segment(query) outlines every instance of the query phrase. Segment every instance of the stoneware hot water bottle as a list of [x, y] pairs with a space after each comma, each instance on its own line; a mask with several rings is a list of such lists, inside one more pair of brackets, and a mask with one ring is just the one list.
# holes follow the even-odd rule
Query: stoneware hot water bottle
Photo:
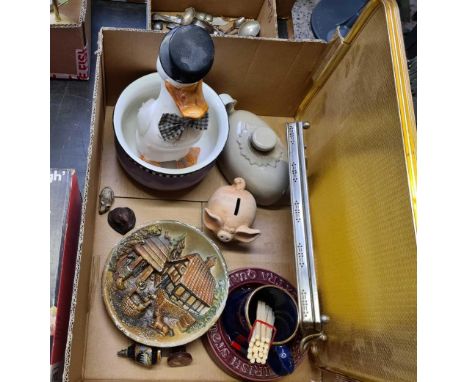
[[225, 104], [228, 112], [230, 129], [227, 143], [219, 159], [219, 167], [228, 181], [232, 182], [235, 177], [241, 174], [247, 184], [247, 188], [253, 195], [257, 203], [262, 206], [269, 206], [275, 204], [287, 193], [289, 186], [287, 152], [279, 137], [265, 121], [253, 113], [245, 110], [234, 110], [236, 100], [227, 94], [220, 94], [221, 98]]

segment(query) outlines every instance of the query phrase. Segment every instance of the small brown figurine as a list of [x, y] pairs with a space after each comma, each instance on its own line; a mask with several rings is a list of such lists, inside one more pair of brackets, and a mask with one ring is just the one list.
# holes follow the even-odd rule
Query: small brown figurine
[[[184, 345], [168, 349], [167, 359], [167, 363], [169, 367], [179, 367], [188, 366], [192, 361], [192, 357], [190, 353], [186, 351], [185, 345]], [[163, 356], [167, 355], [163, 349]]]
[[203, 220], [206, 227], [210, 230], [216, 233], [217, 237], [224, 242], [229, 242], [234, 239], [245, 243], [250, 242], [256, 239], [261, 232], [257, 229], [249, 228], [255, 219], [256, 209], [256, 203], [254, 198], [251, 193], [245, 190], [246, 185], [244, 179], [235, 177], [233, 185], [220, 187], [210, 198], [207, 206], [204, 210]]
[[126, 207], [118, 207], [109, 212], [108, 217], [108, 222], [111, 227], [116, 231], [123, 235], [133, 229], [135, 225], [136, 219], [134, 212], [130, 208]]
[[113, 190], [109, 187], [104, 187], [101, 191], [99, 197], [99, 214], [103, 214], [107, 212], [111, 207], [113, 203], [114, 199], [114, 194]]

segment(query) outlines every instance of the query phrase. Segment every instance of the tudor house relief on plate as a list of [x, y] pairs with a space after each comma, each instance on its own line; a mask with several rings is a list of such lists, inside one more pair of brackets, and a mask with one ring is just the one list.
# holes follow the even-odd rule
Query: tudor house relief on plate
[[186, 233], [173, 233], [157, 225], [152, 225], [150, 232], [146, 231], [138, 236], [131, 235], [121, 242], [113, 252], [104, 277], [104, 299], [109, 312], [117, 327], [133, 339], [139, 337], [139, 342], [147, 343], [153, 340], [164, 340], [164, 337], [183, 337], [185, 333], [195, 332], [214, 316], [221, 302], [223, 292], [226, 288], [226, 283], [223, 277], [215, 277], [212, 270], [220, 260], [216, 254], [203, 255], [195, 251], [186, 252]]

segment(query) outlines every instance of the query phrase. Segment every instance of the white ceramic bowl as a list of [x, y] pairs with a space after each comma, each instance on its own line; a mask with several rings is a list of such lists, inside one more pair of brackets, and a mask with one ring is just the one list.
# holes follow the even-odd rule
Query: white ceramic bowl
[[204, 83], [202, 88], [204, 97], [209, 107], [208, 111], [210, 120], [209, 126], [197, 143], [197, 147], [200, 147], [200, 153], [197, 164], [183, 169], [175, 169], [159, 167], [146, 162], [140, 158], [136, 146], [137, 113], [142, 104], [149, 99], [158, 97], [161, 85], [161, 79], [158, 73], [151, 73], [140, 78], [128, 85], [119, 97], [114, 110], [113, 122], [116, 148], [119, 161], [127, 173], [138, 182], [150, 188], [158, 190], [178, 190], [192, 186], [200, 181], [214, 164], [226, 144], [229, 130], [228, 118], [225, 107], [221, 99], [213, 89]]

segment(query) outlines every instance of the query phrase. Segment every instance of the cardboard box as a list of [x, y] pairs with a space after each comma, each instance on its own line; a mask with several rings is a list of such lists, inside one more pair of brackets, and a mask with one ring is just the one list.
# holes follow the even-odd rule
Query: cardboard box
[[57, 22], [52, 11], [50, 15], [50, 74], [51, 78], [56, 78], [88, 80], [90, 73], [91, 19], [91, 5], [89, 1], [85, 0], [69, 0], [68, 2], [60, 6], [59, 9], [62, 21]]
[[61, 380], [67, 335], [74, 274], [81, 214], [81, 200], [76, 172], [71, 169], [50, 169], [50, 283], [51, 337], [50, 361], [51, 369], [51, 381], [57, 381]]
[[[220, 16], [234, 19], [242, 16], [259, 21], [261, 28], [259, 37], [272, 38], [277, 38], [278, 34], [277, 29], [276, 5], [275, 0], [230, 0], [226, 1], [208, 0], [179, 0], [175, 1], [169, 0], [148, 0], [147, 7], [147, 29], [151, 30], [152, 26], [151, 17], [152, 13], [159, 12], [165, 14], [182, 14], [186, 8], [193, 7], [198, 11], [208, 13], [215, 17]], [[239, 37], [235, 35], [232, 37]]]
[[[226, 92], [238, 100], [237, 109], [246, 109], [263, 116], [284, 138], [286, 121], [309, 120], [312, 126], [306, 133], [307, 153], [310, 175], [309, 189], [317, 273], [322, 312], [331, 316], [325, 331], [329, 339], [319, 347], [317, 355], [310, 354], [286, 381], [315, 381], [338, 380], [339, 374], [358, 379], [414, 381], [416, 377], [416, 286], [415, 183], [416, 177], [415, 124], [397, 6], [395, 1], [371, 1], [345, 40], [337, 39], [328, 44], [317, 41], [299, 42], [272, 39], [214, 38], [216, 54], [213, 68], [205, 81], [219, 93]], [[213, 191], [226, 182], [216, 167], [198, 186], [184, 192], [167, 194], [151, 192], [134, 183], [117, 163], [113, 141], [112, 118], [115, 103], [124, 88], [139, 77], [152, 72], [163, 33], [104, 28], [100, 33], [87, 175], [71, 316], [64, 373], [65, 381], [106, 381], [110, 382], [162, 380], [167, 381], [223, 381], [234, 380], [214, 363], [198, 339], [188, 345], [194, 362], [186, 368], [169, 368], [164, 362], [148, 370], [115, 355], [131, 342], [116, 329], [106, 312], [101, 295], [101, 274], [108, 254], [121, 237], [108, 226], [105, 215], [97, 214], [98, 193], [105, 186], [112, 186], [116, 196], [115, 206], [128, 206], [135, 211], [138, 226], [159, 219], [178, 219], [202, 229], [202, 208]], [[295, 284], [294, 248], [291, 229], [291, 208], [258, 208], [255, 225], [263, 234], [248, 247], [220, 245], [229, 269], [250, 266], [271, 269]]]

